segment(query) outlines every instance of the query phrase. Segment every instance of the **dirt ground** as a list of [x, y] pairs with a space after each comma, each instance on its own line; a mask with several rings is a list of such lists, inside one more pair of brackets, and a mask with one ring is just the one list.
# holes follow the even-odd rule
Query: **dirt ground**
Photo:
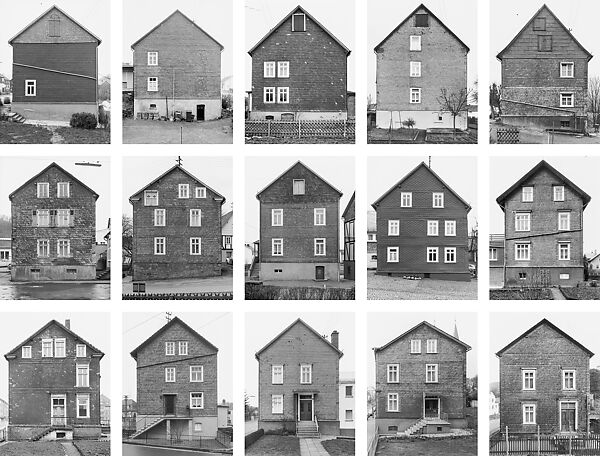
[[375, 456], [473, 456], [477, 456], [477, 441], [476, 437], [470, 437], [466, 438], [441, 439], [408, 439], [392, 441], [381, 440]]
[[330, 456], [350, 456], [355, 454], [355, 440], [345, 439], [332, 439], [330, 440], [326, 440], [321, 442], [323, 446]]
[[12, 122], [0, 122], [0, 144], [54, 144], [59, 143], [66, 144], [106, 144], [110, 143], [110, 131], [105, 129], [86, 130], [67, 127], [51, 127], [23, 124]]
[[123, 119], [123, 144], [180, 144], [182, 140], [184, 144], [231, 144], [233, 141], [233, 123], [232, 118], [220, 119], [202, 122], [175, 122]]
[[[519, 128], [519, 143], [522, 144], [600, 144], [600, 135], [592, 133], [592, 136], [574, 135], [556, 133], [552, 135], [545, 131], [527, 128]], [[497, 132], [498, 128], [514, 128], [514, 127], [495, 122], [490, 120], [490, 144], [497, 144]]]
[[292, 436], [266, 435], [262, 437], [248, 448], [246, 449], [245, 456], [301, 456], [299, 440], [296, 436]]
[[400, 277], [391, 277], [380, 275], [376, 275], [374, 271], [368, 271], [368, 281], [367, 283], [369, 300], [386, 300], [390, 299], [413, 300], [473, 300], [477, 299], [477, 280], [473, 279], [469, 282], [452, 281], [425, 279], [419, 280], [407, 280]]

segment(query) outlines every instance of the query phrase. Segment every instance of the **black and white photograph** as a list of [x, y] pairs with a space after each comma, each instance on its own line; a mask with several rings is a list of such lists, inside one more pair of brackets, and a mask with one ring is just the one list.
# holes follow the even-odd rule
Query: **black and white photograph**
[[233, 430], [233, 333], [232, 327], [233, 313], [182, 313], [176, 315], [172, 312], [142, 313], [124, 313], [123, 320], [124, 339], [123, 352], [123, 456], [186, 455], [192, 450], [196, 455], [231, 454]]
[[173, 157], [155, 157], [150, 161], [141, 157], [124, 157], [123, 208], [122, 224], [123, 236], [123, 299], [233, 299], [233, 219], [232, 182], [232, 157]]
[[579, 313], [576, 319], [569, 313], [506, 313], [492, 313], [490, 335], [490, 455], [539, 454], [586, 454], [595, 455], [600, 454], [600, 368], [596, 354], [600, 351], [599, 340], [597, 336], [598, 313]]
[[477, 300], [477, 258], [478, 234], [477, 211], [477, 159], [473, 157], [431, 157], [369, 157], [367, 194], [370, 205], [367, 215], [368, 221], [367, 264], [368, 272], [367, 295], [369, 300], [387, 300], [391, 299], [410, 300]]
[[305, 0], [300, 5], [294, 0], [246, 0], [245, 5], [247, 55], [245, 60], [246, 112], [245, 135], [246, 143], [256, 144], [273, 143], [302, 143], [306, 144], [323, 143], [355, 143], [355, 119], [356, 103], [353, 48], [355, 40], [354, 19], [355, 1], [330, 0], [326, 2], [315, 0]]
[[111, 240], [110, 197], [110, 160], [106, 157], [64, 158], [27, 157], [0, 157], [0, 251], [0, 300], [93, 300], [110, 298]]
[[245, 295], [247, 300], [303, 299], [343, 300], [355, 298], [354, 264], [354, 215], [354, 180], [354, 160], [348, 157], [306, 157], [296, 161], [277, 157], [249, 157], [246, 161], [246, 210], [244, 227], [246, 272]]
[[581, 300], [600, 299], [598, 256], [600, 248], [600, 203], [596, 201], [598, 185], [594, 170], [600, 167], [600, 157], [552, 157], [547, 160], [535, 157], [515, 157], [507, 158], [493, 157], [490, 184], [490, 234], [489, 244], [490, 300]]
[[78, 455], [87, 456], [110, 456], [111, 411], [110, 317], [108, 313], [55, 313], [37, 312], [19, 313], [7, 312], [2, 315], [3, 330], [0, 334], [0, 349], [4, 355], [0, 365], [0, 443], [0, 454], [4, 456], [50, 456]]
[[544, 3], [509, 0], [501, 2], [490, 2], [490, 41], [490, 144], [600, 144], [599, 126], [600, 104], [600, 60], [592, 58], [599, 51], [597, 37], [595, 33], [595, 18], [600, 12], [597, 2], [589, 0], [581, 0], [571, 3], [555, 0], [548, 0]]
[[477, 60], [477, 2], [473, 0], [431, 0], [423, 4], [420, 0], [396, 2], [389, 0], [369, 0], [368, 5], [367, 108], [368, 142], [376, 144], [477, 144], [478, 95]]
[[0, 28], [0, 144], [110, 144], [110, 117], [111, 109], [110, 86], [110, 2], [97, 2], [74, 0], [38, 0], [14, 2], [4, 13], [5, 24]]
[[[245, 365], [245, 456], [333, 456], [340, 455], [355, 456], [355, 423], [362, 418], [355, 413], [355, 322], [353, 313], [275, 313], [254, 312], [246, 314]], [[259, 327], [263, 331], [253, 331]]]
[[384, 456], [423, 455], [452, 455], [477, 456], [478, 382], [477, 357], [477, 318], [475, 313], [412, 313], [369, 313], [367, 337], [368, 342], [367, 359], [367, 413], [368, 453]]
[[233, 0], [215, 1], [176, 0], [166, 3], [155, 0], [128, 0], [123, 3], [123, 83], [122, 87], [123, 109], [123, 144], [231, 144], [233, 140]]

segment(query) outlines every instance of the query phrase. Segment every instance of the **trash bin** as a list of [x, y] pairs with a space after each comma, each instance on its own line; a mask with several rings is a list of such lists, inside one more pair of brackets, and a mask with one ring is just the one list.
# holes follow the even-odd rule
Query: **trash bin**
[[194, 120], [194, 116], [192, 111], [186, 111], [186, 121], [188, 122], [192, 122]]

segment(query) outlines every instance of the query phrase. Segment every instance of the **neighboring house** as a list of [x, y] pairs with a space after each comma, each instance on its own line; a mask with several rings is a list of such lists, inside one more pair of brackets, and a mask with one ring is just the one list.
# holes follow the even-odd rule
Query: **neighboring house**
[[[439, 101], [444, 89], [449, 94], [460, 94], [466, 98], [467, 90], [467, 55], [470, 49], [451, 30], [426, 7], [422, 3], [380, 43], [374, 49], [377, 56], [376, 80], [377, 84], [377, 101], [376, 124], [378, 128], [403, 128], [402, 123], [410, 118], [414, 120], [416, 128], [454, 128], [454, 122], [452, 114], [443, 108]], [[456, 117], [456, 127], [463, 130], [467, 128], [467, 107]]]
[[502, 234], [490, 234], [489, 241], [489, 260], [490, 288], [502, 288], [504, 285], [505, 249], [504, 250], [505, 243], [505, 236]]
[[299, 437], [315, 437], [319, 435], [340, 435], [339, 404], [339, 360], [343, 355], [339, 348], [339, 335], [337, 331], [332, 332], [330, 342], [301, 319], [297, 319], [264, 347], [256, 353], [255, 357], [259, 364], [259, 388], [258, 392], [259, 414], [258, 428], [267, 431], [280, 431], [285, 430], [296, 433]]
[[539, 432], [543, 434], [583, 434], [589, 432], [588, 419], [588, 410], [593, 405], [589, 402], [590, 384], [589, 363], [593, 353], [577, 341], [547, 320], [545, 318], [496, 353], [500, 364], [500, 429], [505, 430], [508, 426], [508, 432], [513, 435], [521, 433], [535, 434]]
[[132, 64], [128, 63], [122, 63], [122, 91], [125, 95], [125, 93], [133, 93], [134, 83], [134, 68]]
[[218, 349], [176, 316], [130, 353], [137, 365], [137, 430], [130, 438], [166, 440], [176, 439], [187, 440], [198, 440], [202, 438], [215, 438], [218, 424], [217, 415], [217, 357]]
[[499, 415], [499, 400], [494, 393], [490, 391], [489, 396], [489, 416], [493, 416], [495, 417]]
[[344, 279], [349, 280], [355, 280], [355, 194], [354, 192], [342, 216], [344, 227], [344, 239], [343, 262]]
[[340, 280], [339, 268], [340, 224], [339, 204], [342, 193], [309, 168], [299, 160], [256, 195], [260, 203], [260, 243], [259, 256], [261, 280]]
[[59, 8], [54, 5], [8, 41], [13, 49], [13, 93], [12, 110], [29, 119], [44, 120], [69, 121], [72, 114], [80, 112], [89, 112], [97, 114], [97, 94], [98, 72], [97, 49], [102, 41]]
[[136, 432], [137, 410], [137, 402], [125, 396], [125, 397], [122, 401], [122, 426], [123, 434], [129, 436]]
[[382, 434], [402, 433], [406, 435], [421, 434], [431, 434], [447, 432], [452, 428], [463, 428], [467, 427], [466, 408], [467, 401], [466, 380], [466, 352], [472, 348], [457, 338], [424, 321], [381, 347], [374, 348], [376, 369], [377, 409], [377, 423]]
[[233, 211], [230, 211], [222, 215], [221, 223], [222, 241], [222, 263], [232, 264], [233, 258]]
[[471, 207], [431, 169], [425, 163], [421, 163], [371, 205], [377, 211], [377, 274], [402, 276], [407, 275], [435, 279], [469, 281], [471, 277], [468, 268], [468, 222], [467, 215]]
[[367, 214], [367, 269], [377, 269], [377, 215], [376, 211], [368, 211]]
[[248, 52], [252, 58], [252, 89], [249, 102], [249, 116], [251, 120], [344, 120], [348, 118], [347, 85], [347, 59], [351, 51], [302, 7], [298, 6], [288, 14], [277, 24]]
[[111, 411], [111, 407], [110, 398], [104, 395], [101, 395], [100, 402], [100, 410], [101, 426], [104, 428], [110, 429]]
[[100, 418], [100, 362], [104, 355], [103, 353], [70, 329], [70, 320], [66, 320], [64, 326], [53, 319], [5, 355], [9, 365], [9, 415], [8, 440], [98, 439], [101, 433]]
[[208, 277], [221, 275], [222, 247], [221, 218], [221, 208], [225, 201], [223, 196], [202, 182], [179, 165], [175, 165], [163, 174], [132, 195], [129, 200], [133, 207], [133, 280], [155, 280]]
[[552, 285], [573, 286], [583, 280], [583, 213], [591, 199], [585, 192], [545, 161], [544, 159], [495, 200], [505, 214], [505, 263], [504, 287], [537, 286], [548, 286]]
[[7, 267], [11, 262], [11, 250], [12, 238], [0, 238], [0, 267]]
[[355, 401], [356, 387], [354, 373], [345, 373], [340, 373], [339, 388], [339, 405], [340, 435], [355, 437], [356, 418]]
[[547, 6], [543, 5], [504, 49], [496, 56], [502, 67], [502, 88], [501, 107], [503, 123], [510, 125], [531, 126], [547, 129], [564, 129], [582, 132], [586, 130], [587, 104], [588, 63], [592, 56], [577, 40], [570, 31], [554, 14]]
[[92, 280], [96, 278], [96, 266], [93, 255], [96, 232], [96, 201], [100, 196], [86, 185], [54, 162], [48, 166], [9, 195], [11, 203], [12, 241], [12, 256], [11, 281]]
[[595, 276], [596, 279], [600, 274], [600, 253], [598, 253], [590, 256], [588, 262], [588, 269], [590, 276]]
[[218, 428], [232, 427], [233, 425], [232, 418], [233, 404], [223, 399], [221, 403], [217, 405], [218, 409]]
[[0, 400], [0, 431], [5, 430], [8, 425], [8, 421], [9, 409], [8, 404], [5, 400], [1, 399]]
[[177, 10], [163, 21], [130, 46], [133, 51], [134, 81], [134, 115], [137, 119], [140, 113], [152, 113], [167, 117], [173, 117], [174, 112], [190, 113], [198, 121], [215, 119], [221, 116], [221, 53], [224, 49], [222, 45], [209, 35], [192, 20]]

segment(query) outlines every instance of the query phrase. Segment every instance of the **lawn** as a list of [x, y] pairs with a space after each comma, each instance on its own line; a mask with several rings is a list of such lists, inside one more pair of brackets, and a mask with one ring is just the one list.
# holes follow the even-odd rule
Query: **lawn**
[[552, 293], [550, 290], [545, 288], [541, 289], [537, 289], [506, 289], [490, 290], [490, 300], [553, 300]]
[[331, 440], [326, 440], [321, 442], [323, 446], [330, 456], [350, 456], [355, 454], [355, 441], [348, 439], [333, 439]]
[[88, 130], [65, 127], [56, 128], [56, 133], [62, 137], [65, 144], [110, 144], [110, 130], [99, 128], [92, 130]]
[[80, 440], [73, 442], [77, 449], [81, 452], [83, 456], [110, 456], [110, 441], [94, 441]]
[[299, 439], [294, 436], [265, 435], [252, 445], [246, 449], [245, 456], [301, 456], [300, 449]]
[[28, 125], [12, 122], [0, 122], [0, 144], [49, 144], [53, 134], [46, 128], [32, 125]]
[[477, 299], [477, 280], [473, 279], [468, 282], [425, 279], [419, 280], [407, 280], [400, 277], [392, 277], [381, 275], [376, 275], [374, 271], [368, 271], [368, 300], [388, 300], [392, 299], [413, 300], [473, 300]]
[[567, 299], [572, 300], [600, 300], [600, 288], [596, 287], [585, 287], [581, 288], [561, 288], [562, 293]]
[[245, 299], [248, 300], [355, 300], [355, 288], [336, 288], [330, 287], [326, 288], [306, 287], [291, 287], [266, 285], [250, 283], [246, 283], [245, 288]]
[[449, 438], [413, 439], [391, 440], [380, 440], [376, 454], [376, 456], [399, 456], [403, 455], [418, 456], [477, 456], [477, 439], [474, 437]]
[[57, 442], [12, 442], [0, 447], [0, 456], [64, 456], [65, 453], [63, 447]]

